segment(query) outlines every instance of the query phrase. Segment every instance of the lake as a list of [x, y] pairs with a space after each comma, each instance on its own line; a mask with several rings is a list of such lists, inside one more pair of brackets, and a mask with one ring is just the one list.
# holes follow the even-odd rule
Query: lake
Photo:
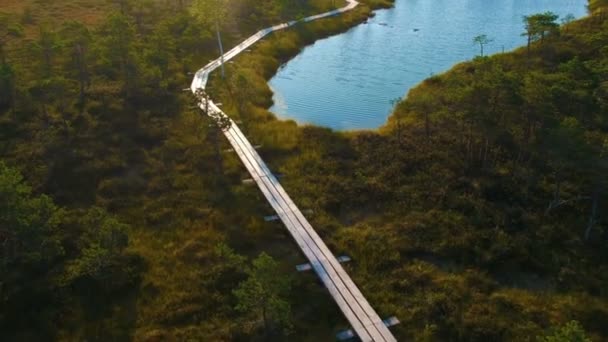
[[375, 11], [376, 15], [365, 24], [361, 24], [342, 34], [317, 41], [283, 66], [269, 82], [274, 92], [274, 105], [270, 110], [282, 119], [292, 119], [300, 123], [308, 123], [340, 130], [373, 129], [383, 125], [392, 110], [392, 100], [403, 97], [409, 89], [431, 75], [445, 71], [458, 62], [469, 60], [479, 54], [479, 46], [473, 43], [473, 37], [484, 33], [494, 41], [485, 47], [485, 54], [507, 51], [525, 44], [527, 40], [520, 35], [523, 31], [522, 16], [551, 10], [562, 17], [570, 13], [578, 18], [586, 15], [586, 0], [397, 0], [393, 9]]

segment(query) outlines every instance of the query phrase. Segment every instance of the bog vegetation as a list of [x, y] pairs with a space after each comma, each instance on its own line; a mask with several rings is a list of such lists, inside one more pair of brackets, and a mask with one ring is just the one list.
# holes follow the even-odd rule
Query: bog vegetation
[[[210, 1], [102, 0], [7, 1], [0, 19], [0, 340], [206, 340], [332, 340], [335, 332], [347, 326], [334, 303], [312, 274], [295, 274], [294, 265], [304, 261], [282, 225], [262, 220], [272, 212], [255, 188], [241, 181], [248, 176], [212, 121], [193, 108], [193, 94], [181, 90], [189, 86], [192, 72], [218, 56], [217, 32], [228, 49], [260, 28], [342, 5], [335, 0]], [[443, 341], [608, 340], [607, 176], [608, 167], [608, 2], [590, 0], [590, 17], [561, 25], [551, 12], [525, 17], [521, 29], [531, 44], [511, 53], [480, 57], [425, 81], [398, 104], [388, 124], [377, 132], [344, 133], [277, 120], [266, 110], [272, 96], [265, 82], [283, 62], [318, 37], [341, 31], [365, 19], [373, 8], [391, 3], [373, 0], [342, 16], [304, 25], [274, 34], [225, 66], [225, 78], [214, 72], [208, 89], [256, 145], [302, 209], [312, 209], [311, 222], [335, 252], [354, 257], [347, 269], [380, 315], [396, 315], [403, 323], [393, 329], [400, 340]], [[197, 9], [212, 2], [226, 7], [217, 13], [223, 20], [203, 17]]]

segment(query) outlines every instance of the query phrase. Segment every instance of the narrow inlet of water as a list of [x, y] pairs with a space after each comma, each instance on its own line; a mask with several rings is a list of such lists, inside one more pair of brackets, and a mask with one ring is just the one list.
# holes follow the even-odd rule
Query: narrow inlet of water
[[274, 105], [270, 110], [282, 119], [292, 119], [302, 124], [312, 124], [340, 130], [374, 129], [384, 124], [393, 107], [392, 101], [402, 97], [414, 86], [431, 75], [445, 71], [458, 62], [469, 60], [479, 54], [479, 46], [473, 43], [473, 37], [484, 34], [494, 41], [485, 47], [487, 54], [510, 50], [525, 44], [525, 38], [520, 35], [524, 31], [522, 16], [548, 11], [559, 14], [561, 19], [570, 13], [577, 18], [586, 15], [586, 0], [397, 0], [394, 8], [376, 11], [376, 15], [365, 24], [358, 25], [345, 33], [321, 40], [306, 48], [297, 56], [284, 65], [269, 83], [274, 92]]

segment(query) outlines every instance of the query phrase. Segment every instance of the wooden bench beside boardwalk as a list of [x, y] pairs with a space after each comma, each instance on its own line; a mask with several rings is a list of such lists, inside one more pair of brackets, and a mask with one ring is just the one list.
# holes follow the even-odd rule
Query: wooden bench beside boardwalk
[[[386, 324], [374, 310], [340, 264], [336, 258], [319, 236], [283, 188], [274, 175], [236, 124], [232, 120], [229, 128], [224, 130], [224, 134], [269, 203], [272, 207], [308, 260], [312, 268], [326, 287], [351, 325], [354, 332], [363, 341], [396, 341]], [[232, 58], [271, 32], [292, 26], [297, 22], [290, 22], [271, 27], [260, 31], [223, 55], [224, 63]], [[220, 66], [220, 59], [212, 62], [197, 72], [191, 86], [192, 92], [205, 87], [209, 73]], [[340, 9], [306, 18], [301, 21], [310, 21], [338, 14], [350, 10], [359, 4], [354, 0], [347, 0], [348, 5]], [[208, 109], [210, 115], [227, 116], [209, 99], [207, 104], [201, 104], [201, 109]]]

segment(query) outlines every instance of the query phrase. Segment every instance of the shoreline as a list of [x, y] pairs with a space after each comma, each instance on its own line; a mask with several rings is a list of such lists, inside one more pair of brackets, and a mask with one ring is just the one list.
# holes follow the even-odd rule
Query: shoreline
[[[199, 100], [198, 105], [205, 114], [215, 120], [221, 130], [269, 204], [309, 261], [319, 278], [328, 290], [351, 328], [337, 335], [357, 336], [363, 341], [383, 341], [392, 342], [397, 340], [388, 328], [400, 322], [393, 317], [390, 322], [382, 319], [364, 296], [360, 289], [349, 276], [325, 243], [278, 181], [269, 167], [255, 150], [254, 146], [231, 118], [212, 102], [204, 89], [206, 85], [209, 74], [229, 60], [241, 53], [270, 33], [288, 28], [300, 22], [306, 22], [349, 13], [360, 4], [355, 0], [347, 0], [347, 5], [341, 8], [295, 21], [280, 24], [260, 31], [204, 67], [197, 72], [192, 82], [191, 90]], [[226, 80], [222, 69], [222, 81]]]
[[[319, 20], [302, 23], [287, 30], [276, 31], [250, 48], [250, 52], [236, 56], [233, 62], [224, 64], [228, 73], [238, 73], [244, 69], [256, 80], [251, 81], [254, 89], [248, 89], [248, 92], [254, 92], [258, 96], [248, 101], [252, 112], [256, 112], [254, 116], [260, 115], [264, 121], [271, 119], [285, 123], [296, 122], [292, 119], [284, 119], [269, 111], [273, 104], [273, 92], [268, 82], [284, 65], [314, 43], [348, 31], [374, 17], [376, 10], [393, 8], [395, 0], [375, 0], [371, 1], [359, 1], [359, 5], [351, 10], [343, 13], [339, 16], [326, 17]], [[233, 102], [232, 95], [217, 89], [226, 88], [226, 81], [221, 79], [216, 73], [211, 73], [207, 82], [211, 97], [224, 104]], [[356, 132], [377, 131], [381, 127], [374, 129], [352, 130], [343, 131], [331, 130], [337, 133], [349, 133]], [[310, 126], [326, 128], [312, 124], [296, 123], [299, 128]], [[232, 113], [237, 108], [227, 108], [231, 113], [231, 117], [243, 118]]]
[[[345, 43], [352, 32], [356, 27], [356, 32], [366, 32], [361, 22], [345, 31], [349, 33], [340, 33], [327, 37], [323, 36], [301, 49], [295, 57], [280, 60], [280, 64], [270, 77], [265, 77], [270, 98], [265, 101], [264, 110], [270, 112], [280, 121], [295, 121], [299, 127], [310, 126], [329, 128], [336, 132], [350, 133], [355, 132], [376, 132], [380, 131], [389, 124], [396, 109], [396, 105], [382, 105], [371, 112], [363, 103], [360, 107], [356, 97], [349, 100], [347, 96], [351, 96], [357, 92], [345, 93], [339, 90], [343, 86], [349, 89], [354, 86], [339, 85], [335, 82], [325, 81], [323, 77], [315, 77], [319, 70], [326, 70], [324, 66], [319, 67], [314, 64], [321, 65], [331, 61], [332, 65], [338, 63], [335, 56], [337, 52], [331, 49], [324, 52], [325, 48], [314, 44], [318, 42], [323, 46], [332, 46], [336, 43], [325, 44], [326, 41]], [[476, 53], [470, 52], [470, 55], [463, 53], [458, 53], [448, 58], [439, 59], [443, 65], [438, 68], [439, 72], [412, 77], [408, 76], [400, 78], [404, 80], [405, 86], [390, 88], [391, 99], [406, 101], [409, 91], [420, 86], [430, 78], [444, 74], [464, 63], [471, 63], [475, 58]], [[342, 124], [328, 117], [334, 113], [339, 120], [349, 121], [354, 113], [360, 114], [358, 108], [366, 108], [368, 116], [374, 119], [356, 124]], [[492, 58], [496, 55], [513, 52], [525, 46], [516, 39], [506, 40], [507, 50], [499, 51], [492, 50], [487, 57]], [[293, 80], [295, 81], [277, 80], [277, 76], [292, 78], [286, 74], [294, 71], [301, 72], [306, 81]], [[394, 9], [387, 12], [374, 10], [368, 17], [369, 19], [378, 13], [379, 18], [385, 18], [386, 13], [394, 13]], [[327, 85], [335, 86], [341, 102], [327, 95], [333, 92]], [[367, 96], [379, 95], [377, 89], [371, 89], [368, 93], [362, 94]], [[323, 106], [314, 99], [314, 94], [319, 95], [319, 100], [323, 100]], [[403, 6], [398, 5], [399, 13], [403, 12]], [[576, 12], [577, 19], [582, 19], [585, 15], [579, 17], [580, 13]], [[366, 81], [356, 78], [358, 84]], [[341, 75], [335, 75], [330, 72], [332, 79]], [[511, 34], [507, 37], [519, 37], [519, 34], [515, 35]], [[343, 112], [342, 105], [350, 110]], [[509, 23], [510, 27], [517, 26], [516, 23]], [[375, 23], [384, 19], [370, 20]], [[347, 71], [343, 69], [344, 76], [348, 75]], [[303, 98], [302, 93], [310, 94]], [[421, 68], [415, 70], [422, 70], [423, 63], [420, 63]], [[288, 103], [291, 108], [284, 108]], [[439, 63], [431, 62], [431, 66]], [[382, 56], [375, 55], [379, 60]], [[308, 59], [300, 58], [305, 55]], [[445, 64], [451, 60], [452, 64]], [[334, 40], [328, 39], [341, 37]], [[331, 51], [331, 56], [326, 52]], [[394, 61], [391, 65], [395, 68]], [[304, 64], [306, 69], [301, 69]], [[372, 100], [380, 97], [375, 96]], [[358, 44], [363, 46], [359, 40]]]

